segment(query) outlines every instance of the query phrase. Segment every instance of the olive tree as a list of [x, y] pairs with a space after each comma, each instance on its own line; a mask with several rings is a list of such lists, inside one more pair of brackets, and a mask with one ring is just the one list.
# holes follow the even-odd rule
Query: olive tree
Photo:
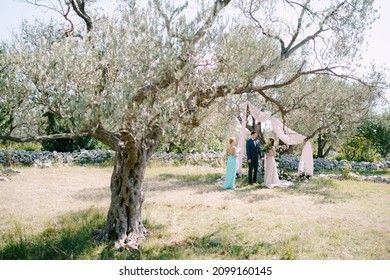
[[[337, 80], [333, 77], [325, 76], [321, 76], [308, 79], [305, 78], [293, 84], [277, 91], [272, 94], [278, 99], [281, 96], [286, 96], [280, 102], [288, 116], [289, 124], [302, 133], [315, 140], [316, 151], [316, 157], [326, 157], [329, 152], [354, 135], [359, 124], [375, 109], [376, 103], [381, 98], [381, 92], [376, 88], [366, 87], [356, 82], [349, 82]], [[277, 111], [277, 107], [271, 105], [271, 111]]]
[[[111, 180], [111, 201], [105, 227], [95, 231], [97, 239], [114, 241], [117, 248], [137, 248], [149, 233], [142, 220], [142, 207], [145, 197], [143, 185], [145, 169], [164, 132], [173, 128], [179, 134], [188, 134], [200, 125], [200, 119], [215, 101], [226, 96], [256, 95], [274, 104], [284, 117], [286, 112], [280, 100], [272, 96], [273, 91], [295, 83], [305, 76], [318, 75], [330, 75], [343, 79], [358, 80], [368, 86], [374, 86], [367, 77], [358, 78], [347, 69], [351, 58], [358, 56], [364, 32], [376, 17], [371, 1], [363, 0], [322, 2], [315, 5], [310, 1], [232, 0], [203, 1], [195, 8], [187, 2], [178, 6], [174, 1], [152, 1], [146, 6], [139, 5], [142, 1], [122, 1], [115, 16], [95, 17], [84, 0], [63, 0], [60, 11], [69, 24], [65, 31], [60, 31], [54, 23], [43, 26], [26, 24], [21, 34], [9, 45], [5, 46], [5, 54], [1, 59], [13, 79], [6, 79], [1, 94], [3, 103], [19, 101], [12, 113], [12, 131], [0, 130], [0, 139], [23, 142], [71, 137], [90, 136], [111, 147], [116, 152]], [[71, 131], [63, 134], [44, 135], [39, 128], [47, 111], [60, 119]], [[79, 31], [69, 16], [70, 10], [80, 17], [85, 27]], [[197, 14], [188, 16], [194, 9]]]

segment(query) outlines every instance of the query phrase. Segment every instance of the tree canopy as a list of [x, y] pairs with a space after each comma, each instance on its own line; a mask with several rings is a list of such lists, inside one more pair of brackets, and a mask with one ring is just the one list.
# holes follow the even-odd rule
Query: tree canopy
[[[157, 1], [146, 7], [141, 6], [135, 1], [124, 1], [114, 17], [105, 17], [97, 24], [93, 23], [92, 16], [82, 17], [86, 22], [86, 36], [64, 36], [55, 24], [43, 25], [25, 24], [20, 35], [11, 46], [5, 46], [8, 78], [3, 92], [7, 97], [6, 104], [16, 102], [20, 112], [29, 112], [30, 117], [27, 123], [23, 114], [13, 111], [13, 125], [21, 130], [27, 125], [30, 136], [42, 133], [39, 129], [44, 112], [51, 112], [67, 123], [75, 135], [91, 134], [99, 125], [110, 131], [119, 130], [125, 121], [132, 120], [138, 131], [145, 131], [158, 117], [164, 124], [175, 124], [175, 129], [198, 124], [197, 117], [200, 111], [217, 98], [232, 94], [250, 93], [259, 95], [275, 105], [283, 114], [288, 111], [285, 100], [292, 98], [289, 90], [281, 91], [305, 76], [323, 74], [360, 82], [368, 86], [378, 85], [378, 73], [367, 73], [366, 77], [356, 77], [349, 62], [359, 54], [365, 31], [376, 17], [371, 1], [340, 1], [334, 4], [323, 4], [307, 1], [301, 3], [289, 1], [215, 1], [212, 11], [205, 5], [194, 20], [188, 20], [186, 12], [188, 4], [178, 7], [169, 2], [161, 4]], [[230, 13], [217, 12], [230, 3], [232, 10], [240, 9], [245, 17], [235, 21], [225, 22]], [[329, 91], [326, 96], [333, 99], [333, 94]], [[298, 99], [306, 96], [298, 92]], [[73, 6], [80, 1], [69, 1]]]

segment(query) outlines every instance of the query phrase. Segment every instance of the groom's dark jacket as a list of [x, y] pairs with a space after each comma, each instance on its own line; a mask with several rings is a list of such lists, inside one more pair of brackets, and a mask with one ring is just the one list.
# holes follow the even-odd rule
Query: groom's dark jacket
[[247, 160], [249, 160], [249, 159], [253, 162], [258, 161], [259, 154], [260, 155], [261, 155], [259, 142], [257, 140], [256, 143], [258, 145], [255, 145], [255, 143], [252, 138], [249, 138], [246, 142], [246, 148]]

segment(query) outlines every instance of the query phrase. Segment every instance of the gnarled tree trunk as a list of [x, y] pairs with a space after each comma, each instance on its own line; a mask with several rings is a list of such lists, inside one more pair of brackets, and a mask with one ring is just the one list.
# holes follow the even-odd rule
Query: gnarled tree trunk
[[137, 144], [134, 139], [129, 137], [119, 145], [116, 151], [115, 156], [114, 168], [111, 179], [111, 202], [107, 217], [107, 222], [104, 228], [95, 230], [95, 235], [98, 240], [103, 242], [110, 241], [115, 241], [115, 249], [137, 249], [150, 232], [143, 224], [142, 219], [142, 207], [145, 197], [143, 185], [144, 176], [146, 167], [160, 140], [161, 132], [156, 128], [146, 139]]

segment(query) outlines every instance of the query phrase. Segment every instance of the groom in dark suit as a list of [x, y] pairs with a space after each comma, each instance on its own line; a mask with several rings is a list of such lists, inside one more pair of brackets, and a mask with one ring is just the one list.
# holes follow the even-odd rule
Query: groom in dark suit
[[250, 185], [257, 181], [258, 165], [258, 161], [260, 153], [260, 147], [259, 142], [257, 139], [257, 134], [254, 130], [251, 133], [251, 138], [249, 138], [246, 142], [246, 150], [247, 160], [249, 167], [248, 178], [248, 182]]

